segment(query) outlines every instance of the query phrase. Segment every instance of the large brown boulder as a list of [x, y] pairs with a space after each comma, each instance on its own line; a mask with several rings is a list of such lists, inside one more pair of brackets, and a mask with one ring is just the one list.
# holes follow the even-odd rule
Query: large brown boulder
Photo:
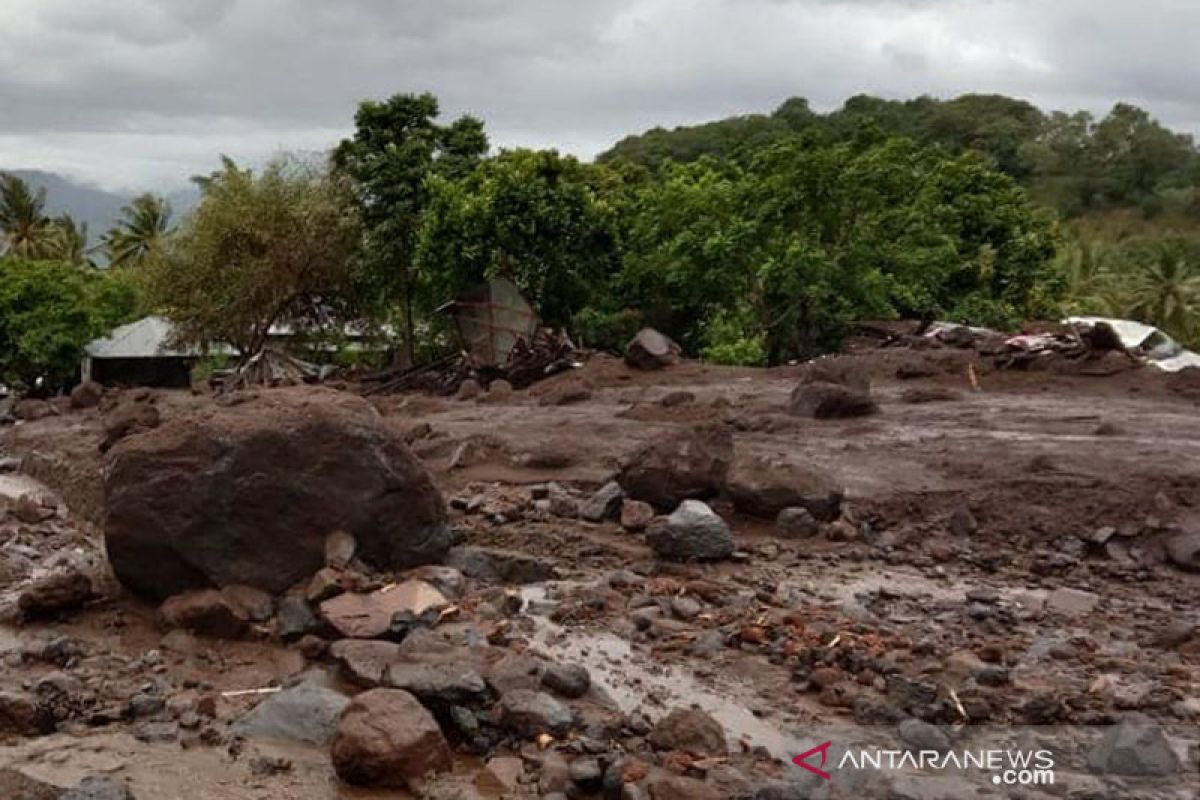
[[831, 521], [839, 517], [844, 491], [830, 475], [818, 469], [787, 462], [778, 462], [760, 458], [744, 457], [736, 460], [727, 476], [726, 490], [738, 511], [756, 517], [774, 519], [784, 508], [803, 507], [819, 520]]
[[341, 716], [331, 748], [331, 758], [336, 772], [341, 779], [354, 785], [419, 789], [423, 780], [431, 774], [449, 770], [452, 765], [452, 753], [432, 715], [408, 692], [396, 689], [373, 689], [356, 696]]
[[720, 491], [733, 458], [733, 442], [731, 432], [720, 426], [700, 426], [673, 431], [650, 440], [627, 458], [617, 481], [628, 497], [647, 502], [661, 511], [673, 511], [684, 499], [704, 499], [714, 496]]
[[330, 390], [278, 389], [247, 402], [213, 408], [167, 422], [157, 429], [122, 440], [109, 454], [106, 472], [105, 544], [115, 575], [133, 591], [160, 599], [192, 589], [241, 584], [277, 593], [324, 566], [326, 536], [340, 529], [356, 538], [358, 558], [381, 569], [400, 569], [441, 560], [451, 543], [442, 497], [430, 477], [399, 436], [383, 426], [376, 411], [362, 399]]

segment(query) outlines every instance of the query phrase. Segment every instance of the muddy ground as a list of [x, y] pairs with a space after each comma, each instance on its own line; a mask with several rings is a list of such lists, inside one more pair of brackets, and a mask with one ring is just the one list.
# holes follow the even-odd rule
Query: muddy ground
[[[687, 363], [643, 373], [604, 355], [524, 391], [466, 400], [414, 394], [371, 398], [436, 477], [464, 545], [523, 552], [556, 578], [509, 588], [523, 601], [511, 609], [488, 580], [470, 580], [452, 615], [433, 630], [445, 638], [483, 636], [498, 647], [586, 666], [602, 706], [626, 721], [607, 742], [573, 736], [548, 746], [568, 756], [633, 754], [655, 766], [704, 781], [717, 797], [773, 797], [764, 786], [795, 785], [794, 796], [916, 797], [965, 796], [966, 790], [890, 776], [852, 785], [815, 785], [789, 758], [817, 744], [813, 732], [842, 726], [885, 727], [913, 717], [944, 726], [1107, 726], [1135, 713], [1165, 732], [1181, 767], [1159, 776], [1100, 780], [1081, 762], [1060, 769], [1056, 787], [972, 790], [972, 796], [1195, 797], [1200, 706], [1200, 576], [1167, 558], [1164, 545], [1181, 531], [1200, 531], [1200, 407], [1195, 386], [1142, 367], [1097, 376], [1057, 370], [995, 371], [972, 351], [894, 349], [845, 355], [871, 374], [879, 414], [847, 420], [816, 420], [785, 413], [800, 368], [748, 370]], [[102, 411], [59, 406], [59, 414], [0, 431], [0, 454], [15, 471], [0, 475], [0, 495], [44, 497], [43, 514], [0, 516], [7, 624], [0, 628], [0, 687], [52, 699], [55, 732], [40, 736], [5, 734], [0, 767], [69, 787], [86, 775], [107, 774], [126, 782], [138, 799], [405, 797], [396, 790], [353, 789], [337, 781], [325, 747], [240, 738], [229, 725], [268, 694], [235, 694], [305, 680], [342, 680], [319, 647], [283, 644], [265, 627], [247, 641], [212, 639], [163, 629], [154, 606], [130, 597], [109, 577], [88, 607], [55, 619], [15, 620], [13, 600], [38, 572], [68, 563], [102, 573]], [[640, 535], [611, 520], [596, 524], [556, 515], [534, 500], [554, 481], [583, 501], [615, 474], [623, 457], [659, 432], [702, 422], [731, 429], [738, 463], [822, 471], [846, 490], [843, 519], [810, 539], [782, 536], [772, 520], [740, 515], [724, 497], [711, 504], [732, 525], [738, 550], [731, 559], [708, 565], [657, 560]], [[698, 705], [720, 722], [732, 749], [725, 759], [676, 757], [646, 748], [645, 729], [673, 708]], [[544, 796], [544, 749], [508, 740], [486, 753], [457, 748], [455, 774], [434, 796], [499, 797], [503, 792], [480, 775], [488, 758], [517, 754], [527, 766], [513, 796]], [[152, 400], [166, 419], [215, 401], [205, 395], [156, 391]], [[193, 711], [199, 697], [216, 698], [201, 720]], [[651, 796], [683, 796], [663, 784]]]

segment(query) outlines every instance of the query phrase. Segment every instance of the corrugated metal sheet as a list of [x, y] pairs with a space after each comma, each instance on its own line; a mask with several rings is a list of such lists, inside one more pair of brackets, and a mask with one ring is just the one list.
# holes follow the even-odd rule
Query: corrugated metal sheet
[[452, 305], [455, 322], [463, 346], [469, 353], [473, 366], [504, 366], [518, 338], [523, 338], [526, 343], [530, 342], [537, 328], [538, 318], [530, 305], [522, 296], [516, 286], [506, 279], [494, 279], [459, 296]]
[[92, 358], [127, 358], [182, 357], [198, 355], [197, 351], [174, 348], [167, 346], [175, 329], [170, 321], [160, 316], [149, 316], [140, 320], [118, 327], [107, 337], [94, 340], [85, 347], [86, 354]]

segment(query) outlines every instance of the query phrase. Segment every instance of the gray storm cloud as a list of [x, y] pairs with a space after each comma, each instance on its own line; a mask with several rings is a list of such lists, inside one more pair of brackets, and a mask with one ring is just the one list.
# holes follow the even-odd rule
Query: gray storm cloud
[[587, 157], [624, 135], [652, 126], [685, 124], [732, 114], [768, 110], [790, 95], [806, 96], [819, 110], [835, 107], [851, 94], [866, 92], [889, 97], [995, 91], [1027, 98], [1045, 108], [1085, 108], [1101, 113], [1119, 99], [1143, 104], [1168, 124], [1195, 131], [1200, 124], [1200, 50], [1190, 41], [1200, 19], [1200, 4], [1167, 0], [1133, 2], [946, 0], [590, 0], [584, 4], [559, 0], [204, 0], [6, 0], [0, 7], [0, 165], [57, 170], [113, 187], [171, 186], [214, 165], [218, 152], [253, 161], [282, 149], [324, 149], [348, 131], [357, 100], [402, 91], [434, 91], [448, 114], [473, 113], [483, 118], [497, 146], [552, 146]]

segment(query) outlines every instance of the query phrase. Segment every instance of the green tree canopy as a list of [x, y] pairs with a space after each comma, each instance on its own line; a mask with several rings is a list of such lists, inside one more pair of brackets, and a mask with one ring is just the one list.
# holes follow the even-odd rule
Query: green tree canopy
[[420, 239], [418, 262], [423, 272], [431, 276], [437, 295], [447, 298], [491, 276], [512, 279], [551, 326], [564, 326], [605, 287], [619, 269], [620, 261], [614, 210], [604, 195], [603, 170], [551, 151], [514, 150], [502, 152], [460, 179], [436, 178], [431, 182], [431, 197]]
[[0, 259], [0, 382], [28, 390], [38, 387], [49, 390], [71, 381], [77, 371], [85, 344], [132, 317], [136, 304], [135, 292], [129, 282], [90, 268], [82, 268], [62, 262], [33, 261], [8, 257]]
[[275, 160], [257, 175], [226, 160], [222, 170], [203, 180], [202, 202], [176, 234], [168, 239], [161, 257], [147, 260], [143, 272], [149, 305], [163, 312], [177, 323], [182, 341], [201, 345], [224, 341], [246, 356], [254, 355], [265, 345], [270, 327], [278, 322], [305, 328], [340, 322], [352, 316], [352, 263], [359, 246], [361, 230], [352, 196], [342, 180], [292, 159]]
[[429, 276], [421, 272], [416, 256], [418, 237], [429, 198], [429, 179], [435, 174], [454, 179], [470, 172], [486, 152], [488, 145], [481, 121], [471, 117], [462, 117], [445, 126], [438, 123], [439, 108], [436, 98], [429, 93], [420, 95], [400, 94], [383, 101], [363, 101], [355, 115], [355, 134], [338, 145], [331, 158], [337, 171], [349, 178], [358, 201], [366, 233], [364, 256], [358, 285], [377, 308], [398, 307], [402, 313], [405, 332], [404, 350], [406, 361], [412, 361], [414, 326], [418, 300], [428, 285]]

